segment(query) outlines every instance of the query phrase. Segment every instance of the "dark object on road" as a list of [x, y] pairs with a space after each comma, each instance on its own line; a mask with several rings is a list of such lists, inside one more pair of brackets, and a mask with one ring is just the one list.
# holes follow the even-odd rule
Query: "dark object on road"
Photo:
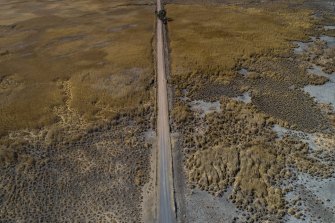
[[156, 13], [159, 19], [165, 24], [167, 24], [168, 18], [166, 16], [166, 11], [163, 9], [158, 12], [156, 10]]
[[162, 10], [160, 10], [157, 14], [159, 18], [163, 18], [166, 17], [166, 12], [163, 8]]

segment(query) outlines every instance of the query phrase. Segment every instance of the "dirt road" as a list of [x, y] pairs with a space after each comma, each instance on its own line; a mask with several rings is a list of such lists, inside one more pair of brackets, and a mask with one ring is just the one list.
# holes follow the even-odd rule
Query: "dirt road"
[[[173, 189], [172, 166], [171, 146], [170, 139], [169, 117], [168, 108], [168, 104], [167, 85], [165, 69], [164, 41], [163, 32], [163, 25], [162, 21], [157, 18], [157, 68], [158, 94], [157, 98], [158, 110], [157, 122], [158, 140], [158, 169], [158, 199], [157, 203], [158, 205], [157, 214], [158, 218], [158, 222], [163, 223], [168, 223], [175, 222], [174, 199]], [[161, 4], [161, 0], [157, 0], [157, 11], [160, 11], [162, 7]]]

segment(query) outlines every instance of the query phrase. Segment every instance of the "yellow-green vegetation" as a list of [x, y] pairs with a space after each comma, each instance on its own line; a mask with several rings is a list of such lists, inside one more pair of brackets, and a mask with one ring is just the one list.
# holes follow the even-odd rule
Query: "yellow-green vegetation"
[[[245, 7], [227, 6], [168, 5], [168, 15], [174, 20], [169, 23], [170, 48], [172, 55], [172, 80], [176, 91], [175, 106], [172, 113], [175, 130], [181, 132], [181, 147], [184, 154], [185, 175], [191, 188], [197, 187], [217, 196], [228, 196], [231, 202], [248, 215], [243, 222], [258, 222], [262, 221], [279, 222], [286, 213], [301, 219], [300, 208], [287, 201], [287, 193], [297, 190], [290, 185], [295, 185], [297, 175], [304, 174], [323, 179], [331, 177], [334, 172], [333, 155], [329, 150], [334, 140], [332, 133], [321, 133], [315, 137], [315, 145], [322, 149], [313, 152], [310, 146], [292, 135], [286, 135], [281, 138], [276, 135], [273, 129], [274, 124], [290, 129], [298, 129], [306, 132], [321, 131], [332, 118], [327, 118], [313, 100], [299, 89], [308, 84], [324, 84], [328, 78], [308, 74], [306, 70], [310, 65], [310, 58], [317, 60], [316, 64], [326, 65], [327, 71], [332, 72], [331, 51], [324, 57], [325, 43], [319, 41], [317, 47], [312, 46], [306, 55], [293, 55], [292, 40], [307, 40], [310, 32], [317, 36], [317, 32], [311, 30], [315, 24], [309, 17], [310, 11], [290, 8], [274, 3], [274, 5], [258, 6], [258, 9]], [[188, 110], [188, 102], [194, 100], [221, 101], [221, 112], [216, 112], [203, 116], [196, 111]], [[251, 99], [247, 104], [235, 101], [235, 97], [247, 92]], [[190, 199], [197, 196], [188, 195]], [[189, 113], [184, 119], [186, 110]]]
[[[274, 145], [256, 144], [251, 145], [236, 147], [227, 147], [217, 146], [211, 149], [196, 152], [194, 156], [188, 160], [191, 169], [190, 174], [190, 179], [198, 181], [201, 187], [218, 192], [223, 190], [232, 185], [234, 186], [235, 193], [232, 197], [246, 207], [251, 204], [252, 208], [262, 209], [266, 203], [269, 210], [277, 212], [284, 208], [282, 190], [271, 185], [270, 180], [279, 176], [284, 167], [284, 162], [283, 157], [275, 155], [274, 150], [270, 149]], [[193, 167], [194, 162], [198, 167]]]
[[[307, 144], [288, 136], [278, 139], [272, 130], [273, 123], [282, 125], [286, 124], [257, 110], [255, 106], [223, 97], [221, 101], [222, 113], [207, 114], [203, 121], [191, 116], [182, 124], [186, 128], [179, 128], [184, 134], [183, 146], [186, 158], [185, 164], [187, 172], [187, 176], [190, 183], [214, 195], [219, 195], [232, 186], [230, 198], [238, 207], [248, 211], [252, 214], [250, 219], [266, 219], [270, 216], [278, 219], [286, 213], [288, 207], [284, 201], [284, 194], [291, 189], [283, 184], [284, 180], [289, 181], [295, 173], [294, 169], [320, 177], [330, 177], [334, 170], [331, 165], [321, 162], [310, 154]], [[193, 131], [192, 125], [204, 131]]]
[[154, 8], [151, 1], [116, 1], [98, 0], [30, 1], [18, 2], [13, 0], [0, 3], [0, 172], [0, 222], [74, 222], [79, 221], [102, 222], [141, 222], [142, 186], [148, 182], [150, 161], [151, 147], [146, 141], [144, 132], [151, 128], [154, 112], [154, 75], [152, 49], [152, 43], [154, 32]]
[[[305, 9], [291, 8], [279, 3], [275, 3], [271, 5], [263, 5], [256, 8], [248, 7], [213, 5], [167, 5], [168, 15], [174, 20], [169, 23], [169, 31], [171, 55], [171, 78], [176, 90], [176, 95], [180, 96], [183, 89], [187, 89], [189, 98], [212, 100], [218, 100], [223, 95], [233, 97], [246, 91], [250, 92], [253, 97], [253, 102], [258, 108], [266, 113], [289, 123], [292, 127], [302, 130], [313, 131], [327, 125], [327, 121], [322, 116], [320, 109], [316, 108], [312, 99], [297, 89], [309, 84], [324, 84], [327, 78], [305, 74], [309, 63], [294, 60], [292, 40], [308, 40], [316, 21], [311, 18], [311, 11]], [[237, 72], [242, 68], [246, 68], [248, 73], [245, 77]]]
[[[285, 213], [301, 218], [301, 209], [292, 211], [292, 204], [285, 195], [289, 192], [298, 191], [296, 177], [302, 175], [320, 179], [331, 177], [334, 172], [333, 155], [329, 150], [334, 140], [329, 118], [321, 110], [314, 100], [301, 90], [305, 85], [312, 84], [323, 85], [329, 79], [306, 72], [313, 62], [325, 67], [330, 74], [334, 66], [330, 59], [332, 55], [324, 42], [318, 41], [318, 46], [312, 46], [302, 54], [294, 53], [294, 41], [309, 41], [310, 36], [322, 35], [315, 28], [316, 21], [311, 18], [312, 11], [304, 9], [299, 5], [303, 1], [262, 1], [262, 5], [233, 0], [224, 2], [240, 2], [241, 6], [226, 6], [218, 4], [198, 5], [182, 5], [172, 4], [167, 6], [168, 16], [173, 20], [168, 24], [171, 56], [171, 77], [176, 96], [172, 113], [174, 130], [180, 132], [180, 148], [183, 153], [184, 167], [188, 185], [191, 189], [197, 187], [213, 195], [226, 197], [245, 213], [245, 220], [239, 212], [237, 222], [281, 222]], [[221, 103], [221, 111], [206, 113], [192, 108], [192, 100]], [[274, 124], [282, 127], [299, 130], [291, 134], [276, 135]], [[319, 136], [313, 136], [316, 145], [323, 145], [316, 152], [304, 137], [312, 141], [306, 133], [316, 132], [320, 132]], [[195, 189], [195, 193], [186, 194], [190, 201], [199, 199], [200, 194]], [[204, 201], [202, 210], [211, 205], [211, 201]], [[207, 214], [208, 219], [212, 219], [212, 210]], [[216, 212], [219, 216], [224, 208]], [[195, 206], [186, 203], [187, 208]], [[218, 1], [205, 1], [213, 4]]]
[[[35, 2], [41, 11], [51, 10], [51, 13], [39, 15], [37, 10], [31, 12], [32, 16], [26, 19], [25, 14], [15, 14], [15, 23], [8, 23], [13, 21], [1, 20], [0, 39], [0, 51], [4, 52], [0, 58], [0, 96], [1, 110], [0, 133], [4, 134], [11, 130], [41, 127], [54, 123], [60, 117], [54, 109], [67, 103], [69, 108], [84, 116], [86, 120], [92, 120], [98, 117], [104, 119], [112, 117], [119, 112], [137, 107], [148, 102], [150, 98], [149, 86], [153, 77], [152, 53], [153, 19], [152, 7], [142, 6], [115, 6], [122, 3], [115, 1], [110, 2], [91, 1], [77, 1], [71, 4], [57, 3], [44, 4]], [[9, 12], [15, 13], [19, 9], [24, 10], [22, 5]], [[66, 81], [68, 89], [64, 90], [61, 83]], [[6, 17], [2, 12], [9, 9], [1, 8], [2, 17]]]
[[172, 73], [175, 78], [180, 78], [182, 83], [187, 84], [186, 78], [198, 78], [203, 75], [208, 78], [226, 80], [234, 74], [235, 68], [240, 60], [247, 59], [256, 54], [275, 54], [289, 51], [291, 45], [290, 40], [302, 39], [306, 38], [306, 30], [312, 26], [312, 22], [308, 16], [310, 12], [306, 10], [290, 10], [279, 7], [273, 10], [268, 10], [261, 7], [257, 8], [243, 8], [232, 6], [177, 5], [167, 5], [168, 15], [174, 20], [169, 23], [169, 33], [171, 41], [170, 45], [172, 56]]
[[179, 104], [175, 104], [173, 109], [172, 112], [172, 117], [174, 117], [176, 122], [182, 122], [186, 121], [190, 114], [189, 108], [185, 105], [180, 103]]

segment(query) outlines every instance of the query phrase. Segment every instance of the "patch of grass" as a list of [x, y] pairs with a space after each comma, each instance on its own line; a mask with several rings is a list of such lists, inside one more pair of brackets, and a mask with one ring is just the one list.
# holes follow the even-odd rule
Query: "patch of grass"
[[[130, 110], [139, 106], [150, 103], [152, 93], [150, 85], [154, 77], [152, 59], [152, 43], [154, 24], [154, 8], [150, 6], [132, 6], [133, 1], [113, 1], [109, 3], [97, 1], [80, 1], [69, 4], [65, 2], [40, 3], [34, 2], [25, 4], [17, 7], [21, 9], [36, 4], [29, 18], [25, 15], [15, 14], [18, 18], [12, 21], [3, 20], [5, 26], [0, 29], [0, 52], [7, 52], [0, 55], [0, 86], [6, 86], [0, 89], [0, 113], [1, 117], [0, 126], [0, 134], [4, 135], [10, 131], [25, 128], [39, 128], [56, 122], [60, 116], [54, 109], [62, 106], [83, 116], [87, 121], [110, 118], [121, 111]], [[6, 7], [0, 10], [0, 12], [7, 10], [7, 19], [11, 18], [8, 13], [15, 13], [18, 9]], [[47, 11], [53, 9], [48, 15], [44, 15], [34, 10]], [[65, 81], [69, 83], [65, 89], [58, 84]], [[9, 79], [13, 80], [16, 84], [9, 85], [4, 82]], [[139, 4], [147, 4], [151, 1], [143, 1]]]
[[[21, 221], [77, 221], [84, 218], [88, 221], [97, 222], [141, 222], [141, 207], [143, 186], [149, 181], [151, 144], [146, 142], [143, 132], [152, 127], [150, 120], [154, 119], [153, 87], [154, 75], [153, 71], [152, 44], [154, 29], [154, 6], [145, 5], [152, 1], [63, 0], [65, 1], [35, 1], [21, 2], [7, 1], [12, 4], [1, 4], [0, 11], [0, 77], [0, 182], [2, 207], [0, 218], [10, 222]], [[82, 213], [93, 213], [86, 216]]]
[[0, 165], [9, 165], [16, 161], [17, 157], [17, 154], [13, 151], [9, 149], [3, 148], [5, 147], [0, 147]]
[[[215, 196], [228, 195], [230, 200], [239, 209], [247, 213], [245, 222], [258, 222], [263, 221], [280, 222], [285, 214], [290, 213], [288, 209], [291, 204], [285, 201], [285, 193], [296, 189], [290, 186], [295, 184], [297, 174], [303, 173], [324, 179], [330, 177], [334, 172], [334, 167], [331, 161], [333, 155], [324, 152], [322, 156], [310, 150], [309, 145], [292, 136], [278, 137], [273, 128], [274, 124], [290, 129], [295, 129], [307, 132], [321, 131], [329, 126], [327, 119], [311, 98], [300, 89], [307, 84], [323, 84], [327, 78], [310, 75], [305, 71], [310, 65], [298, 55], [293, 55], [292, 40], [307, 40], [308, 32], [316, 36], [318, 31], [313, 31], [314, 21], [310, 20], [310, 11], [274, 3], [269, 5], [257, 5], [257, 9], [244, 4], [244, 7], [215, 5], [168, 5], [168, 15], [174, 20], [168, 24], [171, 42], [172, 62], [172, 81], [176, 90], [175, 108], [172, 114], [174, 120], [173, 127], [180, 133], [180, 147], [184, 153], [185, 172], [190, 188], [197, 187]], [[183, 113], [180, 107], [187, 107], [189, 102], [181, 99], [184, 91], [190, 100], [221, 101], [221, 112], [208, 114], [200, 118], [197, 113], [191, 111], [185, 119], [179, 120]], [[249, 103], [236, 102], [236, 97], [247, 92], [252, 97]]]
[[185, 122], [190, 115], [190, 109], [185, 105], [181, 103], [177, 104], [175, 104], [172, 111], [172, 114], [171, 114], [175, 121], [179, 123]]
[[265, 54], [269, 53], [276, 54], [286, 52], [291, 48], [290, 40], [301, 39], [306, 38], [306, 30], [312, 26], [312, 22], [308, 16], [310, 12], [305, 10], [294, 10], [284, 9], [280, 7], [271, 11], [261, 7], [257, 8], [243, 8], [231, 6], [178, 5], [171, 4], [166, 6], [169, 16], [174, 20], [169, 25], [169, 33], [171, 41], [172, 65], [172, 73], [174, 78], [180, 78], [183, 82], [187, 81], [185, 74], [196, 72], [200, 77], [211, 78], [215, 80], [226, 80], [233, 76], [235, 68], [240, 60], [247, 59], [258, 54]]
[[[327, 79], [306, 74], [307, 63], [295, 60], [292, 54], [293, 40], [300, 40], [309, 39], [308, 34], [313, 32], [314, 22], [310, 17], [311, 11], [288, 7], [284, 4], [274, 3], [273, 5], [259, 6], [255, 8], [249, 7], [225, 6], [219, 5], [213, 6], [203, 5], [168, 5], [168, 15], [174, 20], [169, 25], [169, 33], [171, 41], [172, 81], [178, 90], [187, 89], [189, 93], [188, 97], [195, 99], [214, 100], [223, 95], [233, 97], [238, 95], [247, 90], [252, 94], [253, 102], [263, 111], [270, 115], [288, 122], [299, 129], [311, 131], [328, 125], [327, 121], [323, 118], [319, 109], [315, 107], [310, 97], [297, 89], [312, 83], [323, 84]], [[249, 71], [246, 79], [237, 73], [242, 67]]]
[[[180, 125], [184, 135], [182, 148], [184, 148], [186, 173], [190, 184], [208, 192], [213, 195], [219, 196], [227, 191], [231, 187], [232, 191], [228, 193], [231, 200], [239, 208], [249, 212], [254, 220], [265, 220], [269, 218], [280, 219], [287, 211], [288, 206], [284, 203], [284, 194], [290, 190], [283, 182], [287, 182], [295, 177], [294, 167], [298, 171], [322, 178], [328, 178], [334, 171], [333, 164], [321, 162], [309, 149], [307, 144], [288, 136], [278, 139], [272, 129], [274, 122], [283, 126], [286, 124], [259, 111], [255, 106], [223, 97], [221, 101], [222, 113], [207, 114], [204, 121], [194, 119]], [[203, 128], [203, 132], [194, 130]]]

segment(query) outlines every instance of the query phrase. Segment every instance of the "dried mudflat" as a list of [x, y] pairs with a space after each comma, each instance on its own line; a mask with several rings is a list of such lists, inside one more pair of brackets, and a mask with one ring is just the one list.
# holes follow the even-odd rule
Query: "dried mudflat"
[[[169, 31], [171, 55], [171, 82], [174, 93], [172, 117], [174, 134], [177, 138], [173, 149], [183, 156], [175, 160], [176, 192], [183, 195], [184, 200], [178, 199], [179, 210], [178, 214], [180, 222], [314, 222], [335, 222], [334, 198], [330, 194], [334, 193], [335, 113], [333, 106], [333, 89], [327, 86], [333, 82], [334, 62], [333, 30], [326, 28], [335, 22], [335, 17], [325, 9], [315, 8], [315, 4], [306, 4], [301, 1], [265, 1], [262, 5], [237, 1], [222, 1], [231, 5], [217, 4], [221, 1], [210, 1], [211, 4], [195, 4], [187, 5], [171, 4], [167, 5], [168, 15], [173, 19], [169, 24]], [[183, 168], [183, 175], [176, 172]], [[313, 16], [316, 11], [319, 17]]]
[[153, 128], [154, 112], [154, 77], [152, 53], [152, 42], [154, 30], [154, 9], [151, 1], [108, 1], [88, 0], [65, 1], [0, 1], [0, 206], [0, 222], [139, 222], [142, 218], [143, 187], [150, 191], [149, 179], [151, 150], [153, 141], [146, 138], [146, 131]]

